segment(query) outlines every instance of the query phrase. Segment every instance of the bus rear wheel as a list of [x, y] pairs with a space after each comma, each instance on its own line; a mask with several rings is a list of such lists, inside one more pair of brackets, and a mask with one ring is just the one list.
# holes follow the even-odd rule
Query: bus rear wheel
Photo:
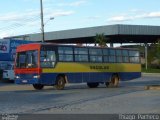
[[64, 89], [65, 85], [65, 80], [63, 76], [58, 76], [56, 82], [55, 87], [57, 90], [61, 90]]
[[118, 87], [119, 85], [119, 79], [118, 75], [114, 74], [116, 75], [113, 75], [110, 81], [111, 82], [107, 82], [105, 83], [107, 87]]
[[97, 82], [95, 83], [87, 83], [87, 86], [90, 88], [95, 88], [99, 86], [99, 83]]
[[44, 85], [38, 84], [33, 84], [33, 86], [36, 90], [40, 90], [43, 89]]

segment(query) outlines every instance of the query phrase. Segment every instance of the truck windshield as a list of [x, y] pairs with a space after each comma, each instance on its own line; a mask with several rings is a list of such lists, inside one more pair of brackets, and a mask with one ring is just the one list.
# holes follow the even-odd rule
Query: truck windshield
[[37, 50], [33, 50], [31, 51], [19, 52], [17, 55], [16, 63], [16, 67], [19, 68], [34, 68], [38, 67], [38, 51]]
[[13, 69], [13, 65], [8, 63], [0, 63], [0, 69], [5, 70], [12, 70]]

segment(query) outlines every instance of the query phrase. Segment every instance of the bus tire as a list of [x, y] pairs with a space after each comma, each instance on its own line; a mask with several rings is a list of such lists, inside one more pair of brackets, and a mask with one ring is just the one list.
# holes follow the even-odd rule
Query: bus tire
[[95, 83], [87, 83], [87, 86], [90, 88], [95, 88], [99, 86], [99, 83], [97, 82]]
[[114, 87], [114, 88], [119, 86], [119, 78], [117, 74], [113, 74], [110, 81], [105, 83], [106, 85], [106, 87]]
[[39, 90], [43, 89], [44, 85], [38, 84], [33, 84], [34, 89]]
[[63, 76], [58, 76], [56, 82], [55, 87], [57, 90], [61, 90], [64, 89], [65, 85], [65, 80]]

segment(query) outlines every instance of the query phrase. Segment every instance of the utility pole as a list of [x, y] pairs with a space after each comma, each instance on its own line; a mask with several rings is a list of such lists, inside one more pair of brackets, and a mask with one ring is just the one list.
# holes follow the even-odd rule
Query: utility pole
[[148, 67], [148, 59], [147, 61], [148, 55], [148, 45], [149, 44], [145, 43], [145, 67], [147, 71]]
[[43, 2], [44, 1], [40, 0], [41, 12], [41, 30], [42, 38], [42, 42], [46, 41], [45, 40], [44, 31], [44, 26], [43, 13]]

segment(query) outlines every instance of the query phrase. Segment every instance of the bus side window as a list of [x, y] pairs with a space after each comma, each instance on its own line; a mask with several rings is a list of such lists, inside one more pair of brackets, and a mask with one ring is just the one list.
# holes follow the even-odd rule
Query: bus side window
[[119, 49], [117, 50], [116, 51], [116, 59], [118, 63], [122, 63], [122, 51], [123, 50]]
[[58, 47], [59, 61], [66, 62], [72, 62], [73, 60], [73, 48], [71, 47]]
[[123, 59], [122, 57], [124, 63], [128, 63], [129, 61], [129, 57], [128, 50], [122, 50], [122, 55]]
[[50, 68], [50, 67], [54, 67], [55, 66], [56, 58], [55, 51], [41, 51], [41, 55], [40, 59], [41, 63], [41, 67]]
[[116, 62], [115, 51], [114, 49], [109, 49], [109, 62], [111, 63], [115, 63]]
[[140, 62], [139, 53], [138, 51], [130, 50], [129, 53], [129, 58], [131, 63], [139, 63]]
[[103, 49], [103, 56], [104, 62], [108, 63], [109, 61], [109, 49]]
[[56, 66], [55, 65], [56, 58], [55, 51], [47, 51], [47, 60], [52, 67]]
[[74, 48], [74, 56], [75, 54], [74, 58], [75, 56], [75, 61], [78, 62], [88, 62], [88, 49], [86, 48]]
[[102, 60], [102, 54], [103, 56], [102, 51], [102, 49], [92, 48], [90, 48], [89, 51], [90, 61], [93, 62], [102, 62], [103, 58]]

